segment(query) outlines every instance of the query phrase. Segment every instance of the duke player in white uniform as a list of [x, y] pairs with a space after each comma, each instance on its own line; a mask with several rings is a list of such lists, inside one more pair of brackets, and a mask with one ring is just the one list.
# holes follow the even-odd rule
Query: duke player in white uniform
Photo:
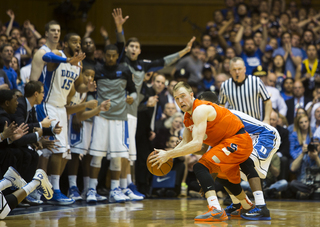
[[[97, 180], [90, 173], [95, 171], [95, 167], [92, 162], [92, 156], [86, 153], [89, 149], [92, 135], [92, 121], [85, 121], [94, 116], [99, 115], [100, 111], [107, 111], [110, 107], [110, 100], [103, 101], [99, 106], [97, 106], [98, 100], [91, 100], [91, 95], [88, 102], [87, 94], [81, 94], [75, 91], [74, 86], [68, 96], [71, 96], [70, 107], [67, 107], [67, 112], [69, 113], [68, 109], [77, 109], [76, 114], [71, 115], [69, 121], [69, 135], [72, 159], [68, 163], [68, 170], [69, 186], [68, 197], [76, 200], [80, 200], [82, 199], [76, 182], [79, 163], [79, 155], [85, 156], [82, 158], [83, 166], [84, 194], [87, 202], [105, 201], [107, 198], [96, 193], [96, 186], [90, 186], [90, 182]], [[94, 68], [88, 65], [83, 68], [84, 83], [88, 84], [88, 83], [93, 81], [95, 73]], [[91, 109], [90, 107], [90, 103], [94, 103], [96, 107]], [[87, 111], [85, 107], [90, 108]], [[89, 104], [89, 105], [81, 105], [83, 104]], [[82, 110], [78, 109], [82, 108]]]
[[40, 120], [48, 115], [50, 119], [56, 119], [50, 124], [55, 125], [58, 120], [63, 127], [61, 133], [55, 136], [59, 143], [60, 148], [52, 154], [43, 150], [45, 156], [51, 155], [48, 168], [48, 173], [51, 177], [51, 182], [54, 189], [54, 197], [48, 202], [54, 204], [67, 205], [73, 203], [75, 200], [70, 199], [61, 193], [59, 184], [60, 176], [65, 167], [67, 154], [70, 148], [68, 142], [67, 112], [65, 107], [67, 103], [67, 97], [74, 83], [76, 91], [83, 93], [87, 92], [88, 90], [93, 91], [95, 90], [95, 83], [84, 84], [79, 64], [84, 58], [86, 54], [79, 53], [81, 40], [80, 36], [74, 33], [68, 33], [64, 40], [65, 47], [64, 52], [61, 52], [54, 50], [43, 55], [42, 59], [48, 63], [46, 73], [44, 76], [45, 97], [42, 105], [37, 106], [37, 112], [39, 121]]
[[[253, 211], [250, 214], [246, 213], [241, 214], [239, 201], [232, 195], [230, 195], [233, 203], [225, 209], [227, 214], [233, 216], [241, 216], [243, 218], [251, 220], [269, 220], [270, 216], [266, 215], [267, 211], [262, 191], [260, 179], [265, 179], [273, 156], [279, 148], [281, 141], [278, 131], [273, 127], [239, 111], [233, 110], [229, 110], [241, 119], [244, 125], [245, 129], [251, 137], [253, 142], [253, 150], [248, 160], [240, 165], [242, 173], [242, 177], [248, 179], [255, 198], [255, 204], [259, 210]], [[218, 98], [213, 92], [204, 92], [199, 97], [199, 99], [210, 101], [214, 103], [218, 103]], [[253, 166], [256, 171], [251, 171]]]

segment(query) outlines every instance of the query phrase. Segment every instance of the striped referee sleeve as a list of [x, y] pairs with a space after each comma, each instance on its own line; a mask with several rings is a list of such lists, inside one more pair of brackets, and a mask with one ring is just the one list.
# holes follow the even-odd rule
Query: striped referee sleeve
[[225, 84], [229, 81], [227, 80], [224, 82], [223, 82], [220, 88], [219, 97], [219, 102], [221, 105], [225, 105], [226, 101], [227, 101], [227, 97], [225, 93], [225, 87], [224, 89]]
[[260, 78], [257, 78], [259, 82], [259, 94], [263, 101], [266, 101], [270, 99], [271, 98], [263, 83]]

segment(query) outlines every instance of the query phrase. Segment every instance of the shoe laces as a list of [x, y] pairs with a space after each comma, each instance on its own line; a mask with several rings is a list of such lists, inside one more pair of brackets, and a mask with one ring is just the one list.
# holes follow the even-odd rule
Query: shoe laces
[[94, 190], [95, 189], [89, 189], [87, 194], [88, 196], [93, 195], [95, 195], [96, 194]]
[[231, 204], [224, 209], [226, 210], [231, 209], [236, 207], [232, 206], [235, 205], [233, 203]]
[[251, 213], [249, 214], [253, 213], [257, 213], [261, 211], [261, 209], [257, 207], [255, 207], [255, 208], [249, 211], [248, 213]]

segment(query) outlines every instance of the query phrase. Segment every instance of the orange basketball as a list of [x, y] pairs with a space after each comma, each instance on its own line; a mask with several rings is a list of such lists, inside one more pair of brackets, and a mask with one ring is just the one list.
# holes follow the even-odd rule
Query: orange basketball
[[159, 152], [154, 151], [150, 153], [147, 159], [147, 167], [150, 172], [154, 175], [159, 176], [163, 176], [169, 173], [171, 170], [173, 166], [173, 159], [171, 158], [165, 163], [163, 163], [161, 167], [158, 170], [158, 165], [152, 167], [151, 165], [153, 164], [149, 163], [150, 157]]

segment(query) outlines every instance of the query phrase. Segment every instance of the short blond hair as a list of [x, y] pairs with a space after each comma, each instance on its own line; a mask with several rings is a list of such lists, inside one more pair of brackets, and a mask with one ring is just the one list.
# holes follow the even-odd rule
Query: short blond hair
[[183, 87], [190, 93], [194, 92], [193, 91], [190, 85], [187, 83], [183, 81], [178, 82], [175, 86], [174, 85], [173, 92], [174, 92], [178, 90], [179, 88]]

